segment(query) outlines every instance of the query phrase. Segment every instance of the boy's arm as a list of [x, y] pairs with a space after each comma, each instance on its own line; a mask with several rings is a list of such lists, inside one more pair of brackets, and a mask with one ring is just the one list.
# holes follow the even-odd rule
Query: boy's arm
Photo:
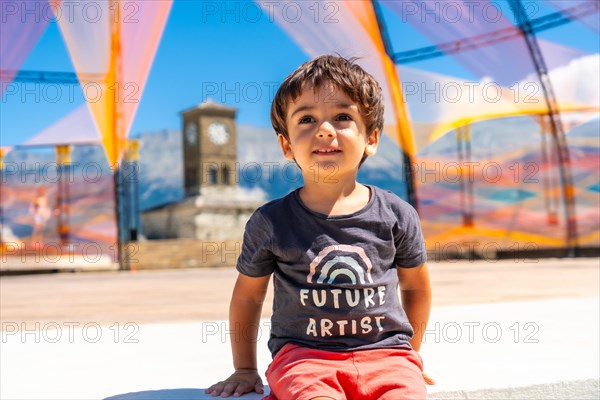
[[426, 264], [413, 268], [397, 268], [399, 282], [401, 293], [402, 305], [407, 315], [409, 321], [414, 331], [414, 336], [410, 342], [412, 347], [415, 351], [419, 351], [424, 333], [428, 322], [430, 313], [432, 296], [429, 277], [428, 268]]
[[229, 328], [232, 332], [231, 339], [234, 366], [235, 372], [227, 379], [211, 386], [205, 391], [213, 396], [227, 397], [233, 394], [237, 396], [253, 391], [263, 394], [263, 385], [257, 370], [256, 344], [261, 312], [268, 286], [270, 275], [256, 278], [239, 274], [235, 285], [230, 304], [229, 319]]
[[[413, 349], [418, 352], [420, 349], [422, 340], [429, 318], [431, 306], [431, 298], [432, 296], [429, 277], [428, 268], [426, 264], [413, 268], [397, 268], [399, 282], [401, 293], [402, 304], [408, 319], [414, 331], [414, 335], [410, 342]], [[423, 378], [426, 384], [432, 385], [436, 382], [422, 371]]]
[[270, 275], [256, 278], [239, 274], [234, 288], [230, 305], [229, 316], [230, 330], [234, 330], [234, 334], [231, 341], [234, 367], [236, 370], [245, 369], [257, 369], [256, 344], [261, 312], [268, 286]]

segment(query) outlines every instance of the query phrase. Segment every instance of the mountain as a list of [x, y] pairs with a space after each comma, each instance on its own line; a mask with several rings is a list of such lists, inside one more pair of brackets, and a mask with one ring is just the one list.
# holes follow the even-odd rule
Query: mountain
[[[238, 185], [248, 189], [261, 189], [268, 200], [283, 196], [304, 183], [296, 165], [283, 157], [273, 129], [242, 125], [238, 128], [238, 167], [236, 173]], [[141, 142], [138, 175], [140, 206], [142, 210], [181, 200], [183, 196], [182, 136], [179, 130], [163, 130], [154, 132], [145, 132], [136, 136]], [[472, 160], [493, 160], [504, 154], [518, 150], [521, 154], [539, 150], [540, 137], [534, 119], [523, 117], [484, 122], [472, 125]], [[44, 184], [51, 185], [56, 182], [56, 168], [54, 150], [45, 148], [39, 149], [14, 150], [5, 157], [4, 182], [8, 184]], [[387, 135], [382, 135], [377, 155], [369, 157], [359, 171], [358, 177], [359, 181], [376, 185], [389, 190], [404, 198], [405, 191], [400, 149], [396, 142]], [[72, 156], [73, 165], [71, 174], [77, 179], [85, 178], [92, 183], [98, 175], [105, 178], [112, 173], [107, 163], [103, 149], [99, 145], [74, 146]], [[441, 162], [449, 159], [456, 160], [456, 136], [451, 132], [423, 150], [418, 157], [440, 158]], [[571, 130], [567, 137], [596, 139], [596, 147], [599, 129], [599, 119], [595, 118]]]
[[[244, 188], [259, 188], [265, 192], [267, 200], [281, 197], [303, 184], [302, 176], [296, 165], [283, 157], [276, 136], [271, 128], [264, 128], [241, 125], [238, 128], [238, 167], [236, 173], [237, 183]], [[180, 131], [171, 131], [149, 132], [138, 135], [142, 142], [140, 154], [140, 205], [144, 209], [179, 200], [183, 197], [182, 141]], [[392, 139], [384, 134], [377, 155], [366, 160], [359, 173], [359, 181], [374, 184], [395, 192], [400, 195], [404, 195], [403, 175], [399, 147]]]
[[184, 196], [183, 185], [183, 169], [182, 136], [180, 131], [174, 130], [162, 130], [164, 131], [142, 133], [137, 137], [141, 142], [139, 162], [139, 179], [140, 209], [146, 209], [181, 200]]

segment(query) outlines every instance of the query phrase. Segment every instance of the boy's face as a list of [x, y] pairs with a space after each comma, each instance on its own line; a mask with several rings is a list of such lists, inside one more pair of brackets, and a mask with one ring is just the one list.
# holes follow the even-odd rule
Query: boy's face
[[304, 88], [300, 96], [289, 105], [286, 118], [289, 140], [280, 134], [279, 139], [284, 156], [289, 160], [295, 160], [303, 172], [303, 176], [331, 182], [344, 174], [356, 174], [361, 160], [364, 154], [371, 155], [376, 153], [378, 142], [378, 132], [367, 135], [366, 128], [357, 104], [352, 101], [345, 92], [326, 82], [314, 91], [312, 87]]

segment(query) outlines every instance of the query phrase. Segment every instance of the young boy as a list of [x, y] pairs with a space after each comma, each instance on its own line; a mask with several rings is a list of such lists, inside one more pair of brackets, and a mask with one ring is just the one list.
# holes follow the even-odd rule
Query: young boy
[[301, 66], [282, 82], [272, 104], [271, 119], [285, 157], [296, 162], [303, 174], [304, 186], [282, 198], [258, 208], [247, 223], [242, 250], [236, 266], [239, 272], [230, 307], [230, 328], [241, 332], [232, 343], [235, 372], [227, 379], [208, 388], [206, 392], [220, 397], [238, 396], [253, 391], [263, 394], [263, 385], [257, 371], [256, 338], [262, 306], [270, 277], [274, 277], [274, 303], [269, 347], [274, 359], [265, 373], [272, 392], [268, 399], [290, 400], [319, 399], [424, 399], [426, 395], [422, 361], [417, 352], [429, 317], [431, 295], [424, 243], [417, 214], [412, 207], [390, 192], [356, 182], [357, 171], [365, 158], [376, 153], [383, 122], [383, 100], [379, 83], [352, 60], [334, 56], [321, 56]]

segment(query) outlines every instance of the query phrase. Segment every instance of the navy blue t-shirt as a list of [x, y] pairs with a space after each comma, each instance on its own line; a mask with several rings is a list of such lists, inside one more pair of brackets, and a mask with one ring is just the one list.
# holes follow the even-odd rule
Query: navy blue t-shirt
[[256, 210], [247, 223], [241, 253], [237, 263], [237, 271], [248, 276], [257, 277], [274, 274], [274, 299], [269, 348], [273, 356], [287, 343], [294, 343], [306, 347], [337, 351], [392, 347], [409, 348], [413, 332], [399, 300], [397, 268], [414, 268], [426, 262], [425, 246], [417, 213], [410, 205], [392, 193], [373, 186], [368, 186], [371, 193], [368, 204], [358, 211], [347, 215], [328, 216], [308, 209], [302, 202], [297, 190], [280, 199], [269, 202]]

